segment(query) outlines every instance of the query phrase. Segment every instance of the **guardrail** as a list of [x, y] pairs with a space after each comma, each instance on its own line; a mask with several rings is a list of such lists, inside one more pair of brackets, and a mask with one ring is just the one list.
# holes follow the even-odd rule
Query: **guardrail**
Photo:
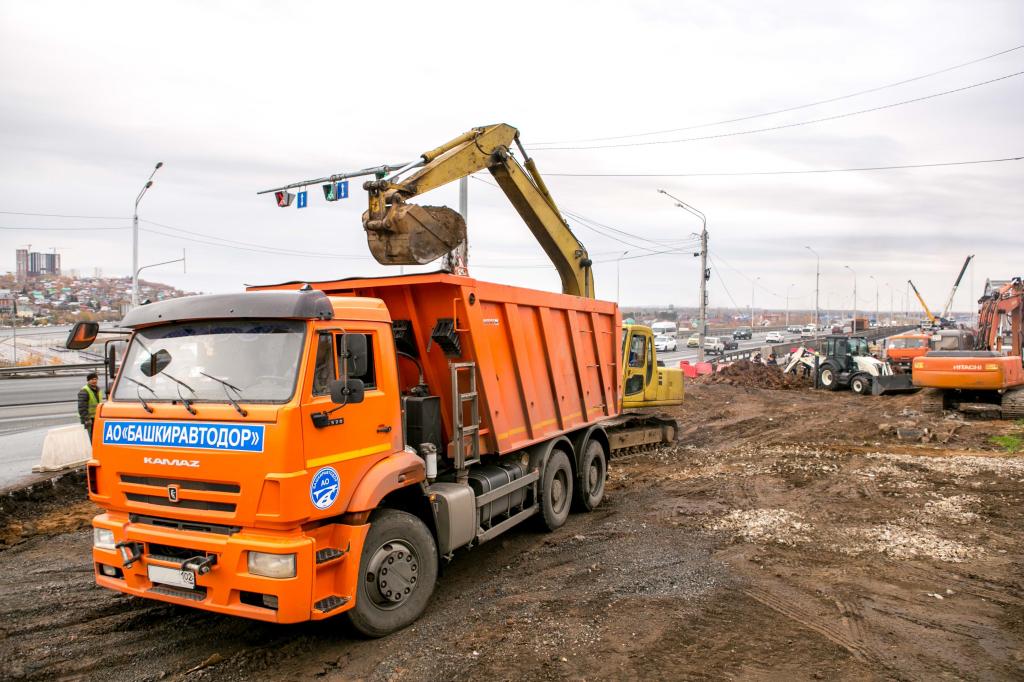
[[84, 374], [92, 370], [99, 370], [105, 367], [103, 362], [94, 362], [92, 363], [75, 363], [51, 365], [0, 367], [0, 379], [33, 376], [55, 376], [59, 374], [73, 375], [78, 374]]
[[[822, 333], [814, 337], [797, 339], [779, 344], [765, 344], [761, 346], [744, 350], [728, 351], [714, 357], [713, 363], [732, 362], [745, 359], [750, 359], [756, 354], [764, 355], [764, 350], [768, 347], [778, 358], [789, 352], [792, 347], [807, 346], [814, 348], [816, 344], [831, 334]], [[845, 334], [849, 336], [856, 335], [872, 341], [917, 329], [917, 327], [908, 325], [900, 327], [884, 327], [871, 329], [853, 334]]]

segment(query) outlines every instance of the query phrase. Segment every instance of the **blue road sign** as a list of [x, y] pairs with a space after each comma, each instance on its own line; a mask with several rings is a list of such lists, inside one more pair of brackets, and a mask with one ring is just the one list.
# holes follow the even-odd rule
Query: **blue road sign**
[[297, 193], [296, 207], [300, 209], [307, 207], [307, 201], [308, 195], [307, 191], [304, 190]]

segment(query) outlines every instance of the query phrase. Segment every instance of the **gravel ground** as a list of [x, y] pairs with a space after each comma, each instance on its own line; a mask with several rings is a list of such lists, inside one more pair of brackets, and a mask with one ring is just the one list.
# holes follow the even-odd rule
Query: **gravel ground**
[[[930, 421], [921, 418], [917, 395], [873, 398], [796, 389], [777, 391], [722, 384], [695, 386], [678, 414], [682, 425], [679, 444], [613, 461], [606, 502], [595, 513], [575, 515], [555, 534], [528, 527], [458, 556], [445, 570], [426, 615], [412, 627], [381, 640], [358, 640], [340, 621], [292, 626], [266, 625], [123, 596], [93, 586], [86, 519], [93, 512], [74, 479], [0, 502], [0, 569], [0, 678], [33, 680], [280, 679], [457, 680], [484, 679], [937, 679], [1022, 679], [1024, 663], [1024, 460], [999, 451], [988, 438], [1020, 428], [1009, 423]], [[910, 419], [934, 433], [951, 433], [947, 442], [904, 442], [878, 424]]]

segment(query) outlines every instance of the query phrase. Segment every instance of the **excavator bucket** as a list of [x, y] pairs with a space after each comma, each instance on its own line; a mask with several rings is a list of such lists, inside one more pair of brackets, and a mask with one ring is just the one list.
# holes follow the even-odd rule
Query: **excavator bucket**
[[912, 375], [908, 373], [872, 377], [872, 395], [879, 395], [901, 393], [914, 393], [921, 389], [913, 385], [912, 380]]
[[464, 218], [456, 211], [448, 207], [424, 206], [413, 204], [396, 203], [389, 206], [383, 220], [372, 220], [368, 211], [363, 213], [363, 223], [371, 253], [379, 263], [387, 265], [409, 265], [426, 264], [443, 256], [456, 248], [466, 240], [466, 224]]

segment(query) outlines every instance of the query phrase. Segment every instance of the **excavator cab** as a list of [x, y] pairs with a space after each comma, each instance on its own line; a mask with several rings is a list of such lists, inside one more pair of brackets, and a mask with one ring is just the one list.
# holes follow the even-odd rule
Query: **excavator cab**
[[623, 402], [623, 409], [681, 404], [684, 395], [683, 374], [682, 369], [665, 367], [657, 359], [653, 331], [648, 327], [640, 325], [623, 325], [622, 332]]

